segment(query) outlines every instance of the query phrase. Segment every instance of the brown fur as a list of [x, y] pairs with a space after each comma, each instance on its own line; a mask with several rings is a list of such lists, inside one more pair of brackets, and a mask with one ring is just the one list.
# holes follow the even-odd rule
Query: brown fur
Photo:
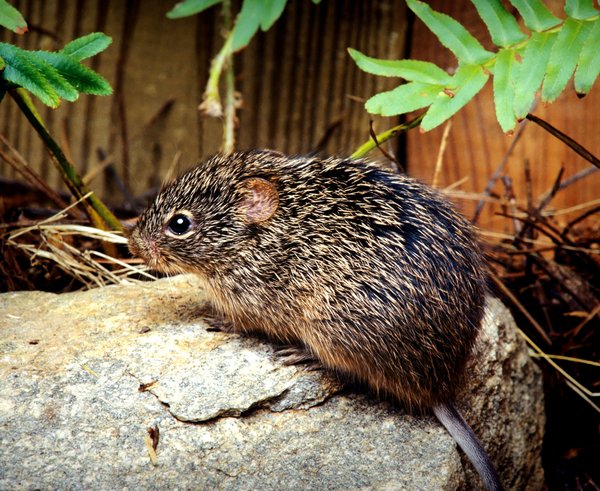
[[[485, 269], [472, 228], [441, 195], [407, 176], [390, 174], [369, 163], [332, 158], [289, 157], [264, 150], [212, 158], [165, 187], [141, 218], [130, 239], [131, 250], [155, 269], [172, 272], [194, 272], [202, 278], [217, 308], [241, 332], [261, 332], [280, 342], [302, 345], [326, 367], [367, 383], [376, 391], [390, 393], [413, 410], [427, 410], [437, 404], [453, 400], [482, 318], [485, 287]], [[182, 238], [165, 232], [169, 220], [179, 212], [195, 222]]]

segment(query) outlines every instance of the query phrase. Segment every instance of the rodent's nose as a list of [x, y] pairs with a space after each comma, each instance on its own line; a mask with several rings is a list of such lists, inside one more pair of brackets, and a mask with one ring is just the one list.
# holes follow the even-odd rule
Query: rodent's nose
[[129, 231], [128, 244], [128, 248], [131, 254], [136, 257], [143, 257], [142, 252], [142, 247], [140, 241], [140, 235], [138, 229], [134, 227], [133, 229]]
[[141, 258], [146, 263], [152, 265], [159, 263], [162, 255], [160, 248], [156, 241], [149, 237], [142, 231], [142, 233], [138, 227], [135, 227], [130, 235], [128, 242], [128, 247], [131, 254], [135, 257]]

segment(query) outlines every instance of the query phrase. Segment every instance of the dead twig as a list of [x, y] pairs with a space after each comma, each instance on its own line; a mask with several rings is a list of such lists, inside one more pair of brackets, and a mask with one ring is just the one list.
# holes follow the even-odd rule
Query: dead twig
[[[0, 157], [16, 171], [26, 179], [33, 187], [39, 191], [58, 207], [62, 209], [67, 208], [67, 204], [56, 191], [49, 187], [39, 175], [32, 169], [21, 155], [10, 143], [3, 135], [0, 135], [0, 140], [5, 147], [11, 152], [12, 156], [0, 149]], [[73, 208], [69, 208], [70, 215], [79, 220], [85, 219], [85, 215], [79, 210]]]
[[432, 187], [438, 187], [438, 183], [443, 161], [443, 155], [444, 155], [450, 130], [452, 125], [451, 120], [448, 120], [447, 124], [445, 125], [436, 160], [435, 168], [432, 180]]
[[391, 162], [392, 162], [399, 168], [401, 167], [399, 163], [395, 157], [389, 153], [383, 148], [378, 140], [378, 137], [373, 127], [373, 120], [369, 120], [369, 132], [370, 136], [374, 142], [379, 151]]
[[[527, 121], [523, 121], [517, 128], [515, 132], [510, 145], [497, 167], [490, 177], [482, 194], [485, 196], [490, 196], [497, 181], [501, 177], [504, 172], [509, 159], [522, 136], [527, 125]], [[473, 223], [477, 223], [484, 205], [486, 201], [482, 200], [476, 206], [472, 220]]]
[[583, 158], [599, 169], [600, 167], [600, 160], [584, 147], [573, 139], [544, 120], [530, 113], [525, 117], [529, 120], [537, 124], [561, 141]]
[[495, 284], [519, 311], [524, 315], [534, 328], [536, 331], [548, 345], [552, 345], [552, 341], [548, 335], [542, 327], [522, 304], [518, 299], [510, 290], [495, 274], [491, 274], [490, 277]]

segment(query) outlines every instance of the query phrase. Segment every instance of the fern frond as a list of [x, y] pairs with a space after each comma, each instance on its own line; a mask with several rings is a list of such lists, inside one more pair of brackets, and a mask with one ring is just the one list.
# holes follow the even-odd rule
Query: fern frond
[[600, 12], [589, 2], [582, 0], [566, 0], [564, 21], [555, 17], [540, 0], [510, 0], [521, 16], [529, 32], [525, 33], [520, 29], [517, 19], [505, 9], [500, 0], [471, 0], [488, 29], [497, 51], [488, 52], [468, 30], [453, 18], [435, 11], [423, 1], [407, 0], [407, 5], [415, 14], [457, 58], [458, 66], [453, 77], [432, 63], [413, 60], [382, 60], [369, 57], [353, 49], [348, 52], [362, 71], [378, 75], [399, 77], [407, 81], [395, 89], [375, 95], [365, 103], [368, 112], [385, 116], [399, 115], [421, 108], [428, 108], [420, 127], [426, 131], [441, 125], [472, 99], [483, 87], [489, 78], [493, 79], [495, 109], [498, 122], [505, 133], [513, 131], [518, 121], [526, 116], [539, 89], [544, 102], [552, 102], [564, 91], [573, 74], [577, 93], [583, 95], [588, 93], [600, 74]]

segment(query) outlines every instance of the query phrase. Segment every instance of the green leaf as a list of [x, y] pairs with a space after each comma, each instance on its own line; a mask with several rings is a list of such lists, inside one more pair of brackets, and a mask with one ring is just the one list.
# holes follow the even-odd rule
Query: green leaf
[[533, 32], [524, 52], [522, 54], [522, 63], [515, 68], [514, 88], [515, 86], [514, 105], [515, 114], [518, 119], [522, 119], [526, 116], [530, 109], [534, 100], [535, 95], [541, 84], [545, 74], [552, 47], [558, 35], [558, 32]]
[[106, 49], [112, 42], [112, 39], [108, 36], [100, 32], [94, 32], [76, 39], [68, 43], [60, 52], [70, 56], [78, 61], [91, 57]]
[[261, 10], [260, 0], [244, 0], [241, 10], [235, 22], [234, 28], [232, 32], [232, 44], [231, 49], [235, 52], [247, 45], [258, 30], [261, 20], [260, 16]]
[[288, 0], [244, 0], [241, 10], [236, 20], [232, 33], [232, 44], [231, 49], [235, 52], [245, 47], [250, 41], [260, 26], [263, 31], [268, 30], [272, 25], [281, 15]]
[[0, 0], [0, 25], [18, 34], [24, 34], [28, 29], [26, 22], [18, 10], [11, 5], [5, 0]]
[[452, 18], [444, 14], [434, 11], [425, 3], [418, 0], [407, 0], [407, 5], [427, 26], [438, 38], [441, 43], [453, 53], [461, 64], [481, 64], [486, 62], [493, 58], [494, 54], [484, 49], [477, 39], [472, 36], [461, 24]]
[[41, 75], [45, 78], [52, 88], [60, 98], [73, 102], [78, 98], [79, 94], [77, 90], [60, 74], [58, 70], [44, 59], [44, 56], [39, 56], [39, 53], [45, 53], [43, 52], [39, 52], [23, 51], [22, 54], [31, 64], [35, 66]]
[[7, 43], [0, 43], [0, 54], [6, 65], [0, 74], [6, 80], [22, 87], [36, 96], [45, 104], [51, 107], [57, 107], [62, 99], [70, 101], [76, 100], [81, 92], [99, 95], [104, 95], [112, 93], [112, 89], [107, 81], [97, 73], [79, 63], [77, 56], [91, 55], [92, 50], [97, 52], [101, 46], [106, 46], [106, 39], [111, 40], [106, 36], [96, 36], [88, 37], [87, 42], [79, 44], [70, 44], [75, 50], [76, 56], [67, 55], [63, 52], [27, 51]]
[[426, 132], [440, 125], [452, 116], [476, 95], [483, 87], [488, 79], [489, 75], [480, 65], [461, 65], [453, 77], [453, 81], [456, 87], [456, 91], [452, 94], [447, 90], [439, 94], [436, 99], [427, 112], [421, 124], [421, 128]]
[[541, 0], [510, 0], [510, 3], [516, 8], [523, 19], [526, 27], [532, 31], [541, 32], [556, 26], [562, 22], [561, 20], [553, 15], [547, 7], [543, 4]]
[[552, 48], [549, 61], [546, 70], [546, 76], [543, 83], [542, 90], [542, 100], [545, 102], [551, 102], [555, 100], [565, 88], [575, 69], [583, 44], [591, 29], [592, 23], [577, 20], [569, 17], [565, 21]]
[[441, 85], [435, 85], [416, 82], [413, 82], [401, 85], [390, 91], [380, 93], [372, 97], [366, 102], [365, 107], [368, 112], [372, 114], [378, 114], [384, 116], [393, 116], [406, 113], [415, 110], [431, 105], [445, 86]]
[[516, 50], [512, 49], [501, 49], [498, 53], [495, 66], [493, 82], [494, 96], [494, 101], [497, 119], [503, 131], [506, 133], [514, 129], [517, 122], [513, 109], [514, 101], [514, 83], [515, 69], [518, 64], [516, 57]]
[[263, 0], [263, 12], [260, 25], [262, 30], [265, 31], [269, 30], [272, 25], [277, 21], [282, 14], [285, 7], [287, 3], [287, 0]]
[[180, 18], [190, 16], [201, 12], [221, 2], [223, 0], [185, 0], [178, 3], [166, 14], [167, 18], [172, 19]]
[[600, 17], [594, 21], [589, 34], [582, 48], [578, 61], [578, 66], [574, 77], [575, 89], [578, 94], [587, 94], [590, 90], [595, 81], [600, 74]]
[[595, 16], [599, 14], [600, 12], [593, 7], [593, 0], [566, 0], [565, 8], [565, 12], [569, 17], [580, 20], [585, 20]]
[[[35, 51], [35, 55], [51, 66], [70, 84], [76, 88], [76, 92], [81, 92], [96, 95], [109, 95], [113, 92], [110, 84], [101, 75], [79, 63], [76, 59], [62, 52]], [[71, 100], [66, 97], [64, 99]]]
[[524, 40], [528, 37], [521, 31], [515, 18], [505, 10], [500, 0], [472, 0], [480, 16], [486, 25], [487, 28], [495, 45], [506, 48]]
[[61, 100], [52, 86], [38, 69], [26, 56], [23, 56], [24, 51], [12, 45], [5, 43], [0, 43], [0, 55], [4, 60], [6, 65], [2, 75], [4, 79], [22, 87], [29, 91], [37, 97], [46, 105], [52, 107], [58, 107]]
[[367, 56], [356, 50], [348, 48], [349, 53], [360, 69], [368, 73], [382, 76], [402, 78], [406, 80], [432, 84], [440, 84], [444, 85], [450, 82], [451, 76], [446, 72], [433, 63], [415, 60], [392, 60], [378, 59]]

